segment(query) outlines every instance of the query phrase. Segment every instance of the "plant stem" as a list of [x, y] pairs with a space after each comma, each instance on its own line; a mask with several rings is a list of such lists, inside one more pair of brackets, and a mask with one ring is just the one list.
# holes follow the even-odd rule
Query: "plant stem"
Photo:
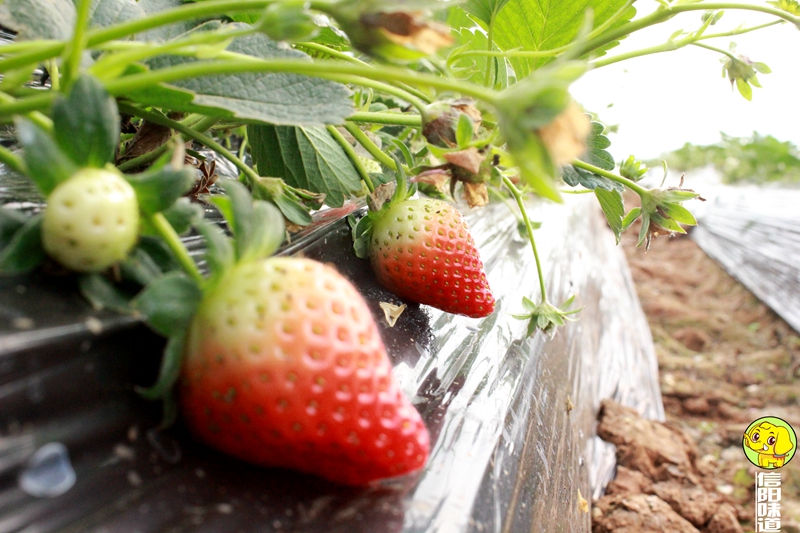
[[[53, 129], [53, 123], [50, 118], [38, 111], [29, 111], [24, 113], [27, 118], [45, 131], [51, 132]], [[7, 105], [12, 106], [17, 104], [21, 101], [0, 90], [0, 107]]]
[[159, 235], [170, 249], [187, 274], [201, 287], [205, 281], [196, 264], [189, 254], [178, 235], [162, 213], [156, 213], [147, 216], [147, 220], [155, 229]]
[[351, 162], [365, 183], [370, 193], [374, 192], [375, 188], [369, 175], [366, 169], [356, 153], [353, 147], [334, 126], [329, 125], [325, 127], [331, 135], [341, 146], [348, 156]]
[[253, 28], [232, 30], [226, 29], [218, 31], [196, 32], [189, 37], [157, 45], [145, 42], [125, 42], [123, 48], [116, 50], [116, 53], [108, 54], [99, 60], [90, 68], [90, 72], [101, 79], [117, 78], [128, 65], [159, 55], [197, 55], [197, 46], [210, 46], [222, 44], [237, 37], [241, 37], [255, 33]]
[[618, 40], [634, 32], [665, 21], [681, 13], [695, 11], [733, 9], [760, 12], [772, 15], [787, 21], [800, 28], [800, 17], [794, 16], [782, 10], [762, 5], [753, 5], [729, 2], [700, 2], [691, 4], [672, 5], [668, 8], [660, 8], [648, 15], [630, 22], [592, 38], [580, 47], [577, 55], [580, 56], [605, 45]]
[[92, 0], [78, 0], [76, 8], [77, 13], [71, 42], [67, 48], [66, 55], [64, 59], [64, 86], [69, 88], [79, 73], [81, 60], [82, 55], [87, 43], [86, 33], [89, 23], [89, 17]]
[[[487, 36], [487, 51], [489, 52], [493, 51], [494, 44], [493, 37], [493, 25], [496, 14], [496, 10], [492, 10], [492, 11], [488, 25]], [[490, 87], [491, 81], [491, 75], [494, 64], [493, 58], [489, 57], [487, 60], [486, 70], [484, 84], [485, 87]]]
[[8, 149], [0, 145], [0, 163], [4, 164], [11, 169], [22, 174], [27, 174], [27, 168], [22, 158]]
[[[297, 46], [321, 52], [341, 60], [373, 68], [373, 66], [355, 57], [318, 43], [308, 42], [303, 42], [295, 44]], [[430, 97], [424, 93], [416, 89], [405, 84], [399, 83], [398, 87], [410, 93], [420, 99], [428, 103], [432, 101]]]
[[541, 263], [535, 242], [532, 225], [527, 214], [524, 203], [522, 193], [507, 176], [503, 175], [502, 178], [503, 182], [514, 197], [523, 218], [533, 252], [536, 264], [541, 294], [541, 303], [545, 303], [547, 300], [544, 278], [542, 270]]
[[5, 116], [19, 114], [25, 114], [50, 107], [55, 98], [58, 93], [51, 91], [45, 91], [20, 99], [16, 99], [5, 93], [0, 93], [0, 117]]
[[49, 73], [51, 83], [51, 87], [53, 91], [60, 91], [60, 76], [58, 64], [56, 60], [49, 60], [47, 63], [47, 69]]
[[[482, 100], [493, 105], [498, 101], [497, 93], [475, 84], [448, 79], [429, 74], [420, 73], [395, 67], [383, 66], [377, 69], [335, 61], [318, 61], [314, 62], [280, 59], [260, 59], [236, 53], [224, 52], [218, 56], [223, 61], [203, 61], [178, 65], [169, 68], [127, 76], [106, 83], [106, 88], [111, 95], [120, 96], [134, 90], [143, 89], [161, 83], [178, 81], [182, 79], [212, 75], [233, 74], [245, 72], [286, 72], [322, 78], [338, 80], [343, 76], [355, 76], [369, 80], [380, 80], [399, 81], [413, 85], [456, 92]], [[371, 84], [363, 84], [367, 86], [376, 87]]]
[[394, 160], [386, 154], [376, 145], [372, 141], [359, 127], [352, 123], [345, 123], [344, 127], [372, 156], [382, 164], [387, 167], [397, 171], [397, 166]]
[[734, 54], [730, 52], [723, 49], [712, 46], [703, 43], [693, 42], [692, 45], [722, 54], [727, 56], [732, 59], [736, 61], [741, 61]]
[[385, 112], [358, 112], [349, 116], [346, 120], [351, 122], [381, 124], [403, 126], [407, 126], [419, 128], [422, 120], [420, 115], [413, 114], [405, 114]]
[[587, 170], [621, 184], [625, 186], [643, 197], [651, 193], [631, 180], [622, 176], [610, 172], [585, 162], [576, 159], [571, 162], [573, 166]]
[[[260, 176], [250, 167], [243, 162], [242, 160], [211, 137], [203, 134], [202, 132], [210, 128], [209, 122], [202, 120], [192, 127], [186, 125], [168, 118], [166, 116], [154, 113], [124, 103], [120, 103], [120, 110], [128, 114], [140, 117], [150, 122], [164, 126], [179, 132], [185, 138], [193, 140], [215, 151], [227, 159], [252, 180], [258, 180]], [[212, 120], [216, 124], [216, 118]]]

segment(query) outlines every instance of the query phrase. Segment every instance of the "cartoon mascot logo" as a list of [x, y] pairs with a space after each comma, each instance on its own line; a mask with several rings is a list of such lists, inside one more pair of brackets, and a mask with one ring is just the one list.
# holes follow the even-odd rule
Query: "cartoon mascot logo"
[[750, 462], [763, 469], [777, 469], [782, 467], [792, 459], [797, 449], [797, 438], [794, 429], [785, 421], [776, 417], [764, 417], [751, 422], [743, 436], [743, 449]]

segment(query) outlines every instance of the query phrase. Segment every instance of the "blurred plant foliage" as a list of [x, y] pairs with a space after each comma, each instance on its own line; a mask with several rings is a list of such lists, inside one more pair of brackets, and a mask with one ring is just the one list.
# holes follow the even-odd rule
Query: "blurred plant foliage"
[[800, 184], [800, 149], [789, 141], [781, 141], [770, 135], [764, 135], [755, 132], [750, 137], [735, 137], [722, 133], [720, 142], [712, 145], [700, 146], [688, 143], [679, 149], [664, 156], [670, 168], [681, 171], [686, 171], [711, 166], [718, 170], [726, 183], [787, 183]]

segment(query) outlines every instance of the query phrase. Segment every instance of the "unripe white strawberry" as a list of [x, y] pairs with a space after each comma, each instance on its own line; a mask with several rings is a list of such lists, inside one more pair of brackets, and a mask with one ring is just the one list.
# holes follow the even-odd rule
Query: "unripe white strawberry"
[[139, 210], [136, 196], [132, 186], [118, 174], [107, 169], [85, 168], [57, 186], [49, 196], [42, 224], [42, 241], [45, 251], [62, 265], [79, 272], [95, 272], [100, 271], [125, 258], [136, 242], [139, 228]]

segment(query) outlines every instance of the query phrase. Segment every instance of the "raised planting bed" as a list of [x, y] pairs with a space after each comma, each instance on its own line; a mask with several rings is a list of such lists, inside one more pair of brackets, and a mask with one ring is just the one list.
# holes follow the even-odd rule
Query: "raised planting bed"
[[[537, 234], [554, 302], [576, 293], [580, 319], [560, 329], [552, 339], [540, 333], [526, 339], [526, 324], [509, 316], [520, 311], [520, 296], [535, 296], [537, 284], [532, 255], [505, 204], [491, 205], [467, 215], [497, 301], [497, 311], [486, 319], [469, 319], [411, 303], [393, 328], [388, 326], [378, 303], [400, 301], [378, 285], [368, 263], [350, 253], [350, 230], [344, 215], [360, 211], [356, 205], [318, 215], [316, 224], [283, 248], [281, 253], [302, 255], [330, 263], [357, 285], [375, 315], [401, 385], [423, 416], [433, 441], [431, 457], [423, 472], [360, 490], [289, 471], [254, 467], [197, 444], [180, 425], [159, 432], [160, 407], [139, 397], [132, 387], [154, 381], [164, 341], [133, 317], [95, 310], [78, 295], [75, 277], [42, 273], [0, 279], [0, 531], [75, 532], [331, 532], [590, 531], [590, 517], [580, 500], [598, 496], [614, 471], [613, 449], [595, 437], [595, 417], [601, 399], [611, 397], [653, 418], [663, 418], [653, 345], [623, 257], [590, 197], [569, 197], [564, 205], [530, 206], [533, 218], [543, 223]], [[22, 209], [37, 209], [37, 197], [13, 175], [6, 174], [0, 183], [0, 202]], [[55, 460], [35, 468], [29, 464], [36, 451], [49, 443], [63, 443], [76, 478], [71, 486], [68, 465]], [[201, 254], [200, 240], [189, 239], [193, 253]]]

